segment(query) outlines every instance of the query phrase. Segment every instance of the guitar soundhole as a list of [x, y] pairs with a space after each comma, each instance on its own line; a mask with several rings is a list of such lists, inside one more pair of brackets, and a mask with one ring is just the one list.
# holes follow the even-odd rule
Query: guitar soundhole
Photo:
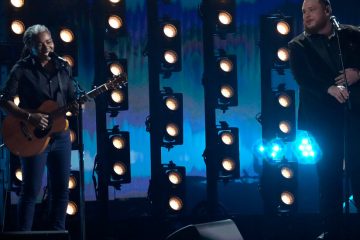
[[36, 137], [37, 138], [42, 138], [46, 136], [50, 131], [51, 130], [51, 126], [49, 126], [49, 127], [43, 130], [38, 128], [35, 128], [34, 133], [34, 134]]

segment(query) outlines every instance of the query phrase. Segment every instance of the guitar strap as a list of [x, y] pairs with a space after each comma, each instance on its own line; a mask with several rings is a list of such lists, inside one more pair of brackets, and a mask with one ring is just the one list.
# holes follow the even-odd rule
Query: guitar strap
[[61, 95], [63, 103], [63, 106], [67, 105], [66, 104], [65, 94], [64, 92], [63, 85], [61, 79], [61, 72], [60, 70], [62, 69], [60, 69], [57, 74], [58, 82]]

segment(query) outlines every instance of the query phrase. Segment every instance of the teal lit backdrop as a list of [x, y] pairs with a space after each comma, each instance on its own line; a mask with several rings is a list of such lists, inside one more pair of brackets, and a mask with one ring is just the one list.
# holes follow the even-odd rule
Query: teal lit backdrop
[[[261, 162], [254, 161], [252, 150], [261, 137], [261, 126], [255, 118], [260, 111], [260, 71], [259, 26], [260, 16], [266, 14], [281, 13], [295, 17], [295, 34], [302, 31], [301, 0], [236, 0], [236, 34], [228, 37], [225, 42], [219, 39], [215, 42], [230, 54], [236, 54], [237, 60], [239, 105], [230, 109], [224, 115], [221, 111], [217, 111], [217, 121], [226, 120], [231, 127], [239, 127], [241, 180], [220, 186], [220, 199], [228, 209], [243, 213], [261, 212], [261, 199], [257, 190], [258, 178], [261, 172]], [[174, 73], [170, 79], [161, 79], [161, 86], [171, 87], [174, 91], [184, 94], [184, 144], [167, 151], [165, 148], [162, 152], [163, 163], [167, 163], [171, 160], [178, 165], [185, 166], [189, 177], [188, 196], [192, 198], [192, 205], [206, 198], [205, 185], [205, 173], [206, 167], [202, 156], [205, 146], [204, 96], [202, 82], [203, 65], [202, 22], [198, 11], [200, 0], [174, 0], [176, 8], [169, 13], [181, 21], [182, 39], [182, 72]], [[121, 191], [110, 191], [110, 199], [119, 198], [146, 197], [150, 175], [150, 138], [145, 126], [145, 118], [149, 115], [148, 60], [145, 54], [147, 39], [146, 7], [145, 0], [126, 0], [126, 16], [127, 36], [123, 37], [117, 48], [121, 58], [126, 58], [128, 62], [129, 111], [121, 112], [115, 119], [108, 119], [108, 128], [118, 124], [121, 130], [130, 132], [132, 183], [122, 186]], [[87, 14], [79, 21], [81, 33], [78, 39], [79, 51], [79, 73], [77, 79], [85, 90], [92, 89], [94, 78], [93, 30], [90, 19], [94, 16]], [[96, 154], [96, 122], [94, 101], [85, 105], [84, 116], [85, 170], [86, 200], [95, 200], [95, 193], [92, 180], [93, 165]], [[315, 210], [314, 197], [307, 197], [315, 191], [316, 176], [313, 164], [309, 166], [300, 166], [299, 198], [304, 211]], [[359, 4], [357, 0], [343, 0], [332, 3], [335, 14], [341, 23], [360, 25]], [[8, 29], [4, 21], [0, 21], [0, 40], [4, 41], [4, 36]], [[73, 169], [78, 169], [78, 153], [73, 151]], [[99, 0], [87, 0], [88, 6]], [[295, 85], [290, 75], [288, 85]], [[300, 194], [302, 190], [308, 192], [304, 195]], [[44, 22], [46, 26], [51, 22]]]
[[[253, 161], [253, 145], [261, 139], [261, 125], [254, 119], [260, 111], [260, 63], [258, 41], [259, 43], [259, 20], [261, 15], [281, 12], [287, 15], [299, 14], [301, 1], [237, 1], [236, 19], [237, 33], [227, 37], [226, 41], [217, 39], [216, 43], [229, 54], [237, 54], [239, 105], [230, 109], [224, 115], [221, 111], [217, 111], [217, 121], [223, 120], [228, 122], [231, 127], [239, 127], [241, 175], [245, 178], [250, 177], [244, 181], [255, 185], [261, 170], [260, 163]], [[163, 150], [162, 158], [164, 163], [171, 161], [186, 167], [187, 175], [205, 179], [205, 165], [202, 156], [205, 146], [204, 104], [203, 87], [201, 83], [203, 70], [202, 23], [198, 9], [201, 1], [183, 1], [175, 1], [176, 8], [160, 9], [160, 14], [166, 11], [174, 18], [180, 20], [182, 29], [183, 68], [181, 72], [173, 74], [170, 79], [161, 79], [161, 87], [169, 86], [176, 92], [184, 93], [184, 144], [173, 148], [169, 151]], [[123, 186], [121, 191], [113, 194], [110, 190], [110, 197], [146, 197], [150, 171], [150, 147], [149, 136], [145, 128], [145, 120], [149, 113], [148, 94], [148, 72], [147, 58], [144, 54], [147, 39], [146, 8], [145, 1], [126, 1], [126, 23], [128, 34], [119, 44], [118, 49], [121, 58], [128, 58], [129, 104], [129, 110], [120, 113], [116, 119], [108, 119], [108, 126], [119, 125], [121, 130], [130, 131], [131, 143], [132, 183]], [[85, 157], [87, 192], [87, 199], [94, 199], [93, 189], [91, 177], [93, 165], [93, 160], [96, 154], [96, 138], [94, 112], [94, 103], [87, 103], [85, 111], [84, 135], [85, 145]], [[92, 73], [87, 64], [83, 64], [79, 74], [79, 82], [88, 89], [92, 86]], [[83, 62], [89, 62], [91, 46], [84, 45], [81, 54]], [[199, 198], [205, 198], [205, 192]], [[92, 38], [90, 34], [84, 38]], [[74, 168], [77, 163], [74, 159]]]

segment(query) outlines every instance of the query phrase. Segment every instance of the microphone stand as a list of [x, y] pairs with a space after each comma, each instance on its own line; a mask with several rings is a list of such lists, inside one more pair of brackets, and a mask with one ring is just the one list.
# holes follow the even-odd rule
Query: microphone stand
[[[80, 202], [79, 211], [80, 215], [80, 240], [84, 240], [86, 239], [85, 222], [85, 205], [84, 184], [84, 154], [83, 133], [83, 122], [82, 103], [80, 103], [78, 107], [78, 115], [76, 119], [77, 119], [78, 132], [77, 133], [79, 150], [78, 148], [79, 156], [79, 172]], [[80, 97], [82, 93], [83, 95], [85, 92], [80, 86], [78, 82], [73, 78], [74, 83], [75, 81], [76, 87], [76, 93], [77, 97]]]
[[344, 163], [344, 169], [345, 185], [344, 189], [345, 201], [345, 214], [347, 221], [350, 214], [350, 207], [349, 203], [350, 199], [350, 185], [348, 169], [347, 170], [348, 164], [347, 165], [348, 157], [348, 147], [349, 138], [348, 134], [349, 128], [349, 113], [351, 109], [350, 94], [349, 87], [344, 65], [343, 56], [341, 48], [339, 34], [339, 30], [341, 30], [338, 24], [336, 24], [335, 25], [336, 21], [335, 19], [335, 23], [333, 21], [333, 26], [334, 26], [337, 43], [339, 50], [339, 57], [341, 65], [342, 70], [344, 75], [344, 86], [348, 93], [349, 93], [349, 97], [347, 100], [347, 104], [345, 108], [344, 106], [344, 118], [343, 141]]

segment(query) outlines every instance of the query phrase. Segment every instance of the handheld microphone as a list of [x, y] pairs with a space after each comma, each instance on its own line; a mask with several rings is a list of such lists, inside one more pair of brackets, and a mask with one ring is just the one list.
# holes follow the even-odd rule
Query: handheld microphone
[[337, 21], [335, 16], [332, 16], [331, 15], [330, 20], [335, 28], [336, 31], [337, 29], [337, 31], [341, 30], [341, 28], [338, 21]]

